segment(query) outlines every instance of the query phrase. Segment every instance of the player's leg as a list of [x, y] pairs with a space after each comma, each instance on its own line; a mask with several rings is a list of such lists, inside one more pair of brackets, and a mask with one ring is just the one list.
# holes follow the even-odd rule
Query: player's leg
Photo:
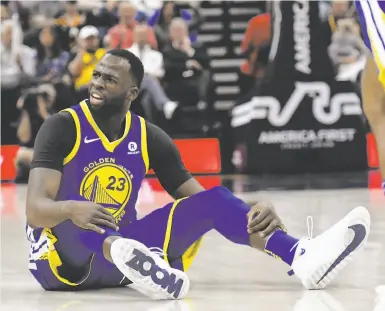
[[[112, 263], [105, 259], [102, 250], [103, 241], [110, 236], [116, 236], [118, 233], [106, 230], [107, 234], [101, 235], [96, 233], [90, 237], [90, 231], [84, 230], [67, 221], [52, 229], [28, 229], [29, 235], [29, 239], [32, 243], [30, 251], [29, 268], [34, 277], [41, 285], [44, 289], [52, 291], [69, 291], [122, 286], [129, 284], [128, 279], [121, 283], [123, 276], [121, 272]], [[95, 252], [94, 249], [98, 243], [99, 251]]]
[[[183, 271], [175, 269], [169, 266], [165, 260], [154, 254], [144, 245], [140, 241], [132, 239], [130, 235], [132, 224], [120, 228], [119, 232], [103, 227], [106, 233], [100, 234], [89, 230], [85, 230], [78, 228], [66, 239], [62, 239], [61, 249], [66, 245], [76, 245], [77, 252], [81, 250], [80, 254], [82, 259], [82, 268], [87, 261], [93, 263], [97, 259], [96, 263], [92, 265], [91, 276], [96, 275], [98, 280], [96, 285], [92, 282], [92, 278], [82, 289], [94, 288], [97, 284], [97, 288], [115, 287], [130, 284], [135, 289], [154, 299], [176, 299], [184, 297], [187, 293], [189, 289], [189, 281], [187, 276]], [[140, 273], [134, 269], [128, 267], [133, 265], [141, 271]], [[76, 263], [72, 261], [71, 264], [72, 270]], [[91, 253], [91, 257], [86, 256]], [[68, 231], [64, 230], [61, 233]]]
[[186, 264], [190, 264], [192, 260], [186, 260], [187, 255], [193, 256], [196, 252], [201, 236], [214, 229], [229, 240], [237, 244], [249, 246], [266, 252], [275, 257], [279, 257], [290, 266], [293, 260], [298, 239], [292, 237], [281, 230], [277, 230], [269, 239], [267, 244], [266, 239], [257, 234], [249, 235], [247, 228], [248, 224], [247, 217], [250, 207], [244, 202], [235, 196], [227, 189], [223, 187], [217, 187], [175, 202], [155, 211], [146, 217], [131, 224], [127, 237], [141, 242], [151, 249], [161, 250], [165, 259], [174, 267], [186, 270]]
[[362, 76], [362, 88], [363, 106], [365, 114], [369, 122], [371, 128], [375, 136], [379, 153], [380, 167], [382, 176], [385, 183], [385, 93], [384, 88], [378, 80], [377, 67], [372, 57], [369, 57]]
[[364, 70], [362, 76], [361, 85], [364, 111], [376, 139], [379, 154], [380, 168], [382, 176], [384, 180], [383, 186], [385, 190], [385, 90], [385, 48], [383, 35], [385, 32], [385, 25], [383, 21], [383, 7], [379, 1], [359, 1], [355, 1], [356, 7], [364, 40], [366, 45], [371, 51], [373, 56], [369, 56]]
[[[302, 281], [306, 288], [323, 288], [333, 280], [339, 270], [345, 266], [355, 252], [365, 244], [370, 227], [370, 216], [366, 209], [361, 207], [355, 209], [333, 227], [315, 239], [297, 239], [278, 229], [268, 237], [263, 237], [258, 233], [249, 235], [247, 231], [247, 214], [250, 209], [245, 203], [237, 198], [228, 190], [222, 187], [216, 187], [210, 190], [202, 192], [158, 210], [141, 220], [131, 224], [127, 237], [141, 242], [147, 246], [147, 257], [156, 256], [150, 253], [149, 249], [154, 248], [162, 251], [164, 257], [173, 267], [185, 269], [191, 261], [182, 260], [188, 255], [194, 257], [200, 238], [207, 232], [214, 229], [232, 242], [243, 245], [247, 245], [264, 251], [274, 257], [282, 260], [292, 267], [295, 273]], [[122, 240], [116, 245], [128, 243]], [[124, 262], [128, 262], [130, 257], [126, 257]], [[122, 264], [124, 270], [128, 268]]]

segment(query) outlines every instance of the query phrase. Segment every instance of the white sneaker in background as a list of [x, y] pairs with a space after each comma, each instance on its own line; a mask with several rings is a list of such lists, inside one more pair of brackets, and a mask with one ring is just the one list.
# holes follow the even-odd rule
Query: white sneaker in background
[[385, 285], [381, 285], [381, 286], [376, 287], [375, 292], [376, 290], [377, 296], [375, 302], [375, 306], [373, 311], [384, 311], [385, 309]]
[[178, 106], [179, 105], [175, 102], [170, 101], [166, 103], [165, 103], [163, 107], [163, 111], [166, 119], [171, 119], [175, 111]]

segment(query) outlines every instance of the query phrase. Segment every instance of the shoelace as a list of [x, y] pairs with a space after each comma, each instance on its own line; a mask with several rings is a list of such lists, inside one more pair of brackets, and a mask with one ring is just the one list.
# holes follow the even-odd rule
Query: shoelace
[[152, 253], [157, 255], [163, 259], [164, 259], [165, 255], [162, 249], [161, 249], [157, 247], [152, 247], [148, 249], [152, 252]]
[[[314, 224], [312, 216], [307, 216], [306, 223], [307, 221], [308, 236], [303, 238], [305, 238], [310, 240], [313, 238], [313, 234]], [[291, 253], [293, 250], [296, 251], [296, 249], [302, 238], [301, 237], [293, 246], [290, 250]], [[289, 276], [292, 276], [294, 273], [295, 272], [291, 269], [288, 273]]]

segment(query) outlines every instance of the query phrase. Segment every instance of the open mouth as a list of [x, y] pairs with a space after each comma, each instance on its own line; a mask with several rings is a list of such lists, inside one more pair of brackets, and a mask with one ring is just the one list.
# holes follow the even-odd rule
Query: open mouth
[[100, 95], [96, 93], [91, 93], [90, 96], [90, 100], [91, 104], [96, 105], [101, 104], [103, 101], [103, 97]]

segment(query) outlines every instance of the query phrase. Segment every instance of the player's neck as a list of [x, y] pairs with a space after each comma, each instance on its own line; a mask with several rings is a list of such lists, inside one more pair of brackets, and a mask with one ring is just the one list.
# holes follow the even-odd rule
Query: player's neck
[[122, 136], [125, 128], [125, 120], [128, 109], [122, 109], [121, 111], [113, 113], [106, 113], [101, 111], [95, 112], [92, 114], [95, 121], [98, 126], [107, 138], [111, 141], [118, 139]]

